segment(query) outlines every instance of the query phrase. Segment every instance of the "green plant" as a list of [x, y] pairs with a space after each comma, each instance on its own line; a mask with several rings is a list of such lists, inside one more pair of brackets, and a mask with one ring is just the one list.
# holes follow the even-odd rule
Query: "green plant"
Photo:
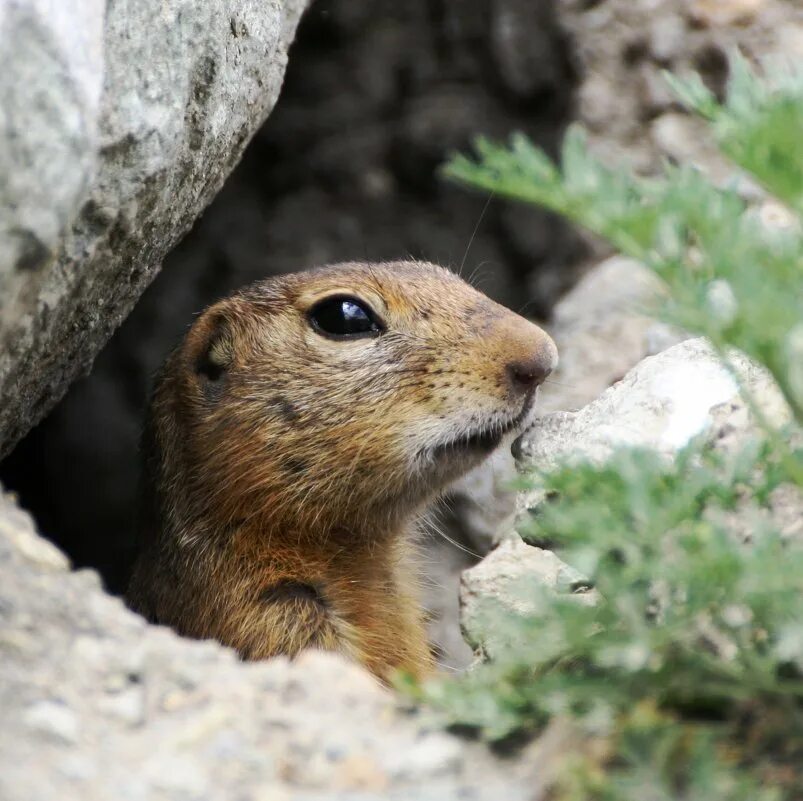
[[[460, 679], [431, 683], [415, 690], [453, 723], [473, 727], [493, 741], [523, 730], [536, 732], [557, 716], [565, 716], [605, 748], [579, 753], [558, 786], [566, 799], [768, 799], [803, 796], [803, 547], [784, 539], [768, 512], [773, 495], [785, 487], [803, 488], [803, 453], [792, 434], [766, 429], [764, 438], [727, 457], [692, 445], [670, 465], [652, 453], [624, 451], [602, 466], [575, 465], [529, 479], [555, 497], [520, 531], [524, 537], [557, 543], [562, 557], [585, 573], [601, 595], [596, 606], [579, 605], [571, 597], [537, 594], [527, 599], [539, 612], [521, 617], [491, 610], [493, 626], [511, 645]], [[476, 159], [458, 155], [443, 170], [453, 180], [560, 212], [656, 270], [670, 290], [661, 315], [671, 322], [708, 338], [727, 363], [729, 348], [737, 348], [769, 368], [800, 425], [803, 421], [803, 231], [803, 71], [777, 71], [761, 79], [735, 56], [726, 101], [720, 105], [699, 80], [667, 77], [682, 101], [707, 120], [722, 151], [777, 198], [783, 224], [767, 224], [766, 215], [748, 207], [735, 186], [717, 188], [692, 168], [667, 166], [658, 178], [642, 178], [605, 166], [590, 154], [580, 129], [568, 132], [560, 169], [521, 135], [506, 148], [479, 139]], [[733, 520], [755, 520], [748, 543], [739, 541], [733, 531]]]
[[716, 347], [734, 346], [769, 367], [799, 419], [803, 416], [803, 241], [800, 219], [792, 213], [803, 214], [803, 149], [799, 145], [803, 132], [803, 72], [780, 72], [772, 83], [762, 82], [736, 57], [726, 103], [720, 107], [698, 78], [670, 81], [684, 100], [710, 120], [719, 145], [763, 185], [791, 204], [786, 225], [767, 226], [758, 213], [751, 213], [734, 187], [717, 188], [691, 166], [667, 167], [660, 178], [645, 178], [605, 166], [588, 151], [583, 131], [576, 126], [569, 131], [562, 150], [562, 170], [522, 135], [513, 136], [509, 149], [482, 139], [476, 141], [478, 161], [458, 154], [444, 169], [445, 176], [504, 197], [545, 206], [610, 241], [619, 251], [652, 267], [668, 284], [671, 299], [663, 313], [668, 320], [709, 338]]

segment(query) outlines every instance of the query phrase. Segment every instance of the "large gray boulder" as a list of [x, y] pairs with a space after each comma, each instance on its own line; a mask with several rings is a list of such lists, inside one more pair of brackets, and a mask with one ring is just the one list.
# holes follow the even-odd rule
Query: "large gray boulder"
[[165, 628], [151, 626], [101, 590], [96, 574], [89, 571], [70, 572], [66, 558], [35, 532], [31, 520], [6, 496], [0, 495], [0, 752], [0, 797], [5, 801], [49, 801], [53, 799], [173, 801], [232, 799], [403, 801], [526, 801], [536, 778], [530, 759], [500, 760], [480, 744], [465, 741], [398, 707], [396, 699], [364, 670], [334, 655], [310, 652], [293, 663], [280, 658], [261, 663], [240, 663], [231, 651], [213, 643], [183, 640]]
[[178, 0], [0, 0], [0, 50], [4, 57], [0, 81], [0, 458], [61, 396], [71, 381], [88, 370], [96, 353], [127, 314], [159, 268], [163, 258], [217, 192], [251, 136], [275, 104], [282, 83], [287, 51], [306, 0], [211, 0], [195, 3]]

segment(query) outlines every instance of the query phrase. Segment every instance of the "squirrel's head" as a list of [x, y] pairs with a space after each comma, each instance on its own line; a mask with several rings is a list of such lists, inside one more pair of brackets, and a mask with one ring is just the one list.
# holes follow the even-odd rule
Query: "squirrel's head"
[[556, 345], [542, 329], [495, 303], [445, 269], [417, 261], [376, 264], [347, 263], [266, 280], [245, 289], [203, 311], [169, 361], [155, 393], [152, 414], [162, 494], [187, 493], [181, 504], [225, 525], [260, 517], [291, 531], [331, 526], [357, 531], [382, 521], [389, 525], [412, 512], [491, 453], [505, 438], [509, 440], [529, 422], [536, 390], [557, 363]]

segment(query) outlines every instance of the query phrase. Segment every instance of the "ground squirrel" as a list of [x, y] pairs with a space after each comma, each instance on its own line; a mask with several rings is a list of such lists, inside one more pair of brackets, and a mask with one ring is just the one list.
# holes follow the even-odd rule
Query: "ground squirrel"
[[343, 652], [385, 680], [398, 667], [420, 676], [430, 670], [431, 660], [411, 557], [413, 532], [424, 507], [450, 483], [471, 469], [529, 421], [536, 389], [556, 364], [556, 346], [543, 330], [487, 298], [449, 271], [427, 263], [395, 262], [382, 264], [346, 263], [257, 282], [212, 306], [200, 315], [158, 376], [145, 435], [146, 487], [143, 545], [129, 589], [130, 604], [148, 618], [192, 637], [214, 638], [237, 649], [244, 659], [257, 659], [313, 647]]

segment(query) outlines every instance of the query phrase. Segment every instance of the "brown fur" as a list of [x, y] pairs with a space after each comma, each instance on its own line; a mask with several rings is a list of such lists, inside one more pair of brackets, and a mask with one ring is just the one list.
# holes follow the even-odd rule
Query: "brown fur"
[[[190, 636], [216, 639], [237, 649], [244, 658], [257, 659], [313, 647], [344, 652], [384, 679], [399, 667], [421, 676], [432, 666], [411, 558], [413, 533], [420, 511], [451, 482], [482, 461], [505, 434], [519, 429], [528, 415], [534, 390], [556, 361], [554, 344], [542, 330], [489, 300], [453, 274], [427, 263], [398, 262], [385, 264], [344, 264], [259, 282], [206, 309], [168, 360], [156, 384], [145, 441], [147, 497], [143, 548], [129, 588], [129, 602], [149, 618]], [[346, 341], [329, 339], [312, 329], [307, 312], [318, 300], [334, 293], [354, 296], [369, 304], [388, 327], [380, 336]]]

